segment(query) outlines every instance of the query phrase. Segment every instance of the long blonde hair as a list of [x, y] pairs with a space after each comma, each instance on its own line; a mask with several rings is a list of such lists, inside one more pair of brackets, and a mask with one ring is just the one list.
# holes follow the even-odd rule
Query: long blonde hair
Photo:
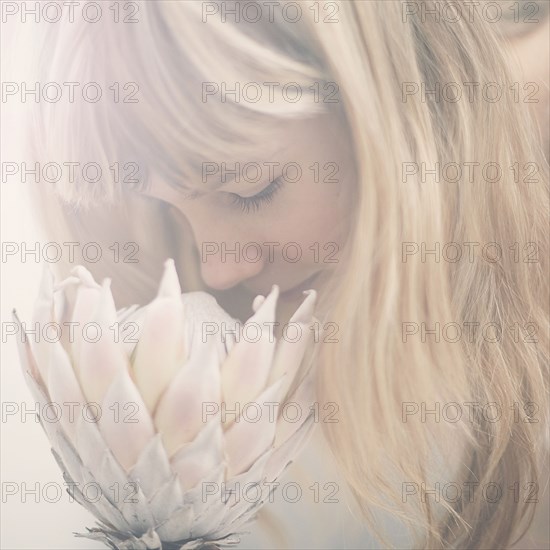
[[[344, 257], [321, 295], [321, 310], [339, 326], [339, 343], [320, 348], [319, 400], [339, 404], [339, 422], [323, 424], [324, 433], [365, 518], [375, 524], [373, 509], [387, 509], [412, 527], [417, 547], [499, 548], [508, 546], [527, 528], [535, 509], [531, 501], [506, 488], [496, 504], [486, 498], [430, 499], [429, 492], [450, 479], [460, 487], [519, 484], [520, 491], [539, 479], [538, 463], [548, 418], [548, 236], [544, 222], [548, 206], [548, 171], [525, 106], [506, 93], [494, 103], [479, 97], [454, 101], [402, 95], [407, 82], [433, 90], [446, 83], [500, 83], [505, 91], [514, 85], [492, 26], [483, 20], [405, 17], [401, 1], [313, 2], [301, 1], [303, 17], [297, 24], [276, 20], [234, 24], [216, 17], [202, 25], [200, 2], [142, 2], [143, 26], [104, 27], [101, 41], [93, 39], [91, 28], [73, 27], [47, 39], [45, 50], [55, 53], [53, 61], [42, 65], [47, 80], [61, 73], [64, 80], [92, 79], [96, 70], [109, 81], [146, 83], [140, 103], [101, 110], [85, 104], [79, 112], [46, 104], [36, 131], [37, 154], [45, 158], [120, 160], [138, 158], [147, 171], [175, 186], [200, 179], [200, 163], [217, 158], [244, 157], [248, 145], [264, 138], [262, 125], [292, 118], [322, 116], [323, 103], [204, 103], [201, 98], [201, 82], [297, 82], [306, 91], [316, 82], [337, 82], [340, 102], [335, 107], [348, 126], [356, 162], [356, 195]], [[148, 204], [122, 185], [90, 185], [77, 179], [76, 183], [58, 182], [55, 193], [41, 192], [40, 208], [53, 235], [75, 235], [81, 240], [112, 241], [115, 236], [141, 243], [140, 264], [104, 262], [87, 266], [96, 274], [113, 276], [119, 301], [143, 301], [152, 295], [164, 258], [178, 253], [184, 291], [201, 287], [188, 239], [174, 234], [167, 216], [181, 219], [163, 206]], [[478, 407], [455, 422], [405, 418], [403, 411], [466, 403], [495, 404], [502, 415], [496, 422]], [[498, 181], [487, 181], [480, 168], [458, 181], [436, 181], [421, 170], [456, 163], [497, 164], [502, 170]], [[408, 246], [431, 249], [448, 243], [479, 243], [474, 259], [430, 261], [431, 255], [404, 256]], [[404, 337], [404, 326], [439, 327], [451, 323], [455, 327], [480, 327], [473, 338]], [[504, 251], [498, 261], [479, 256], [479, 250], [494, 242]], [[497, 342], [478, 333], [493, 322], [503, 329]], [[337, 5], [337, 23], [322, 22], [326, 4]], [[537, 167], [536, 182], [513, 171], [530, 164]], [[404, 499], [403, 487], [419, 488], [415, 498]], [[412, 163], [421, 169], [404, 177], [404, 167]], [[537, 262], [526, 260], [534, 249]], [[320, 8], [321, 20], [312, 18]]]

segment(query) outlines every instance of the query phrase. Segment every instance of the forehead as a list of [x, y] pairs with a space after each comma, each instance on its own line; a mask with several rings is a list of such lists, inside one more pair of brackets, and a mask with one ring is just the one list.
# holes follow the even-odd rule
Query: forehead
[[[199, 162], [193, 163], [182, 151], [181, 162], [194, 167], [185, 181], [171, 182], [158, 173], [151, 176], [147, 194], [162, 198], [178, 196], [193, 198], [230, 186], [236, 179], [241, 181], [243, 189], [251, 178], [250, 174], [261, 171], [257, 184], [269, 183], [266, 178], [268, 174], [278, 175], [284, 165], [291, 163], [321, 162], [327, 160], [344, 140], [342, 119], [336, 113], [319, 115], [304, 119], [270, 122], [260, 127], [250, 127], [250, 134], [255, 138], [248, 144], [230, 142], [226, 144], [225, 151], [202, 151]], [[237, 177], [246, 173], [249, 177]], [[241, 127], [241, 132], [247, 130]]]

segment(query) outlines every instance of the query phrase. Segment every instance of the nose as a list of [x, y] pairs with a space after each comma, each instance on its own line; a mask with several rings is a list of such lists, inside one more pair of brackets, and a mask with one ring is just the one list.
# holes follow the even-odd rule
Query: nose
[[201, 205], [192, 209], [186, 209], [185, 214], [188, 229], [190, 229], [199, 257], [201, 276], [205, 284], [213, 290], [225, 290], [233, 287], [244, 281], [257, 275], [264, 269], [266, 255], [258, 245], [251, 245], [251, 239], [242, 238], [243, 229], [230, 221], [223, 215], [215, 216], [213, 212]]
[[231, 288], [244, 281], [257, 275], [263, 270], [264, 262], [261, 256], [257, 261], [251, 261], [243, 252], [243, 247], [248, 244], [237, 241], [228, 242], [226, 241], [202, 241], [200, 245], [199, 253], [200, 257], [201, 275], [204, 283], [209, 287], [216, 290], [225, 290]]

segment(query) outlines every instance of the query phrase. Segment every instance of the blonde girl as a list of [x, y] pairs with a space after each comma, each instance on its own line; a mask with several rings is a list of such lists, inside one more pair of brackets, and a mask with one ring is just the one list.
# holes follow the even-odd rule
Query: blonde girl
[[[82, 173], [37, 186], [37, 207], [51, 236], [60, 242], [99, 243], [103, 255], [83, 262], [97, 277], [111, 276], [117, 304], [143, 303], [153, 297], [164, 259], [175, 257], [184, 290], [207, 289], [234, 317], [247, 318], [253, 297], [279, 284], [282, 294], [279, 315], [283, 323], [307, 287], [319, 290], [318, 401], [338, 404], [337, 422], [320, 422], [323, 437], [349, 492], [349, 530], [367, 524], [378, 542], [335, 536], [330, 525], [317, 525], [325, 543], [397, 545], [410, 548], [506, 548], [526, 531], [544, 487], [539, 466], [547, 448], [548, 378], [548, 171], [525, 105], [519, 98], [491, 17], [482, 6], [470, 13], [462, 2], [402, 1], [199, 2], [193, 1], [139, 1], [134, 23], [116, 24], [106, 17], [96, 24], [74, 23], [48, 33], [42, 45], [41, 81], [98, 82], [105, 95], [101, 101], [41, 102], [32, 135], [36, 159], [100, 164], [104, 177], [93, 183]], [[405, 542], [395, 540], [387, 516], [409, 529]], [[297, 548], [291, 532], [286, 543]]]

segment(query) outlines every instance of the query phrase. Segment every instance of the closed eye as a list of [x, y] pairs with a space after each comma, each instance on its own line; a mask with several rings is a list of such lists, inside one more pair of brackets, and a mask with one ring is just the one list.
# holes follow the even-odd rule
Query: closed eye
[[248, 197], [243, 197], [235, 193], [230, 193], [231, 198], [234, 205], [240, 207], [243, 212], [248, 213], [252, 211], [256, 212], [265, 204], [271, 203], [276, 193], [280, 190], [283, 185], [283, 175], [274, 180], [258, 194]]

